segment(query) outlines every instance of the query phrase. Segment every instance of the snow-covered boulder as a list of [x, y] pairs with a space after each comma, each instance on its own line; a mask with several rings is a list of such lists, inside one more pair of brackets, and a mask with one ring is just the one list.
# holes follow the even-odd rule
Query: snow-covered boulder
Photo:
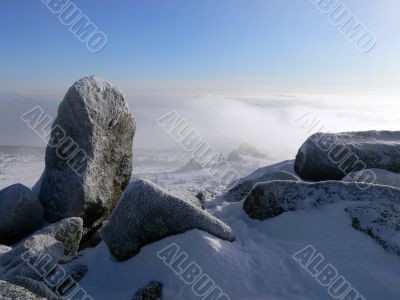
[[[17, 277], [25, 277], [37, 280], [43, 280], [43, 276], [46, 275], [46, 271], [51, 271], [51, 269], [46, 270], [58, 263], [63, 256], [64, 252], [63, 244], [52, 237], [47, 235], [34, 235], [15, 247], [10, 251], [0, 256], [0, 266], [4, 267], [1, 279], [11, 279]], [[50, 262], [48, 264], [44, 265], [39, 264], [44, 261]]]
[[47, 147], [45, 160], [46, 166], [39, 197], [45, 209], [45, 218], [52, 223], [68, 217], [81, 217], [84, 222], [84, 234], [93, 231], [99, 227], [115, 206], [121, 194], [129, 182], [132, 171], [132, 145], [135, 132], [135, 122], [130, 112], [124, 96], [121, 91], [110, 84], [97, 77], [87, 77], [76, 82], [68, 91], [58, 109], [58, 115], [53, 125], [50, 140]]
[[248, 215], [252, 218], [262, 220], [274, 217], [286, 211], [316, 207], [331, 203], [343, 201], [369, 201], [379, 203], [388, 201], [400, 204], [400, 190], [392, 187], [357, 183], [347, 183], [335, 181], [328, 181], [315, 183], [311, 183], [291, 181], [272, 181], [258, 184], [252, 190], [245, 200], [243, 208]]
[[368, 169], [351, 173], [342, 179], [343, 182], [358, 182], [383, 185], [391, 186], [396, 188], [400, 188], [400, 174], [380, 169], [372, 168], [374, 169]]
[[385, 202], [381, 201], [381, 203], [376, 203], [372, 202], [348, 207], [346, 210], [349, 214], [352, 220], [352, 224], [354, 228], [368, 234], [386, 249], [395, 253], [400, 256], [400, 202], [394, 203], [390, 201]]
[[16, 285], [0, 280], [0, 299], [9, 300], [15, 300], [19, 299], [30, 300], [37, 300], [38, 296], [32, 293], [26, 289]]
[[303, 179], [316, 181], [331, 180], [340, 180], [346, 175], [352, 172], [362, 170], [368, 168], [377, 168], [387, 170], [393, 172], [400, 172], [400, 131], [367, 131], [365, 132], [327, 133], [317, 133], [308, 138], [304, 144], [300, 148], [296, 157], [295, 166], [296, 173]]
[[37, 197], [32, 192], [30, 189], [20, 184], [15, 184], [0, 191], [0, 244], [12, 245], [40, 227], [43, 221], [43, 208]]
[[77, 217], [72, 217], [60, 221], [56, 223], [50, 225], [36, 232], [35, 231], [35, 235], [48, 235], [63, 243], [64, 247], [64, 256], [74, 256], [78, 251], [83, 232], [83, 222], [81, 218]]
[[57, 294], [44, 283], [44, 282], [25, 277], [20, 277], [18, 276], [8, 280], [8, 282], [23, 288], [37, 295], [36, 300], [40, 299], [53, 300], [68, 300], [67, 298], [63, 297], [62, 297]]
[[267, 173], [259, 177], [251, 179], [246, 179], [242, 180], [225, 194], [224, 198], [228, 201], [233, 202], [237, 202], [242, 200], [248, 196], [251, 190], [255, 184], [262, 182], [277, 180], [287, 180], [298, 181], [300, 180], [295, 174], [284, 171], [277, 171], [279, 172]]
[[231, 228], [221, 221], [200, 208], [176, 196], [169, 193], [161, 188], [150, 182], [145, 180], [137, 180], [130, 184], [116, 207], [101, 232], [103, 239], [116, 259], [120, 261], [126, 260], [137, 254], [143, 246], [172, 235], [183, 233], [192, 229], [198, 229], [206, 231], [220, 238], [231, 241], [235, 240]]
[[132, 300], [160, 300], [162, 297], [162, 290], [163, 286], [160, 282], [154, 281], [152, 281], [144, 287], [138, 290], [133, 297]]

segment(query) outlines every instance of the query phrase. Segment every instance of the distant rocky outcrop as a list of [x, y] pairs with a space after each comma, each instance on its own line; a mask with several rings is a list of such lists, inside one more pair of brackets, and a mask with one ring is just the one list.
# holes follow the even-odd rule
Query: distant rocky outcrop
[[373, 184], [384, 185], [391, 186], [396, 188], [400, 188], [400, 174], [380, 169], [367, 169], [351, 173], [342, 179], [343, 182], [357, 182]]
[[127, 189], [107, 222], [101, 232], [103, 239], [116, 259], [120, 261], [126, 260], [137, 254], [143, 246], [169, 236], [185, 232], [192, 229], [198, 229], [203, 230], [223, 239], [233, 241], [234, 237], [231, 228], [224, 223], [200, 208], [185, 200], [169, 193], [161, 188], [150, 182], [145, 180], [138, 180], [131, 183]]
[[393, 172], [400, 172], [400, 132], [396, 131], [367, 131], [363, 132], [329, 133], [317, 133], [308, 138], [304, 144], [300, 148], [296, 157], [295, 166], [296, 173], [303, 179], [315, 181], [332, 180], [340, 180], [351, 172], [374, 168], [382, 169]]
[[254, 147], [250, 145], [247, 143], [243, 143], [236, 149], [228, 154], [227, 159], [227, 160], [232, 161], [244, 161], [246, 157], [262, 159], [268, 159], [268, 156], [260, 152]]
[[200, 170], [203, 168], [202, 165], [193, 158], [191, 158], [185, 165], [181, 167], [174, 171], [174, 173], [181, 173], [195, 171]]
[[15, 184], [0, 191], [0, 244], [12, 245], [37, 229], [42, 225], [43, 219], [43, 208], [37, 197], [32, 192], [30, 189], [20, 184]]
[[76, 82], [68, 91], [58, 110], [58, 115], [53, 125], [50, 139], [46, 152], [46, 167], [41, 186], [39, 198], [45, 208], [45, 218], [50, 222], [56, 222], [67, 217], [82, 217], [84, 224], [84, 234], [94, 232], [111, 212], [129, 182], [132, 171], [132, 143], [135, 132], [135, 123], [124, 96], [121, 91], [110, 84], [97, 77], [87, 77]]
[[300, 179], [295, 175], [291, 173], [284, 171], [280, 171], [276, 172], [270, 173], [269, 172], [256, 178], [242, 180], [224, 195], [225, 200], [232, 202], [237, 202], [242, 200], [246, 198], [255, 184], [268, 181], [279, 180], [286, 180], [299, 181]]

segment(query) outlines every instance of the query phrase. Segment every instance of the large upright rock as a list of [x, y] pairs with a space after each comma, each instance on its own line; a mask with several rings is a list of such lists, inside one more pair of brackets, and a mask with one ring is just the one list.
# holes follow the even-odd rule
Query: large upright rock
[[304, 144], [300, 148], [296, 157], [295, 166], [296, 173], [303, 179], [316, 181], [331, 180], [339, 180], [349, 173], [369, 168], [377, 168], [387, 170], [393, 172], [400, 172], [400, 131], [367, 131], [365, 132], [327, 133], [317, 133], [308, 138]]
[[104, 219], [110, 214], [121, 194], [129, 182], [132, 171], [132, 145], [135, 132], [135, 122], [130, 112], [126, 101], [121, 91], [101, 79], [94, 77], [88, 77], [78, 81], [68, 91], [58, 110], [58, 115], [53, 125], [50, 139], [46, 152], [46, 166], [39, 197], [45, 209], [45, 218], [52, 223], [68, 217], [81, 217], [84, 222], [85, 233], [92, 232], [101, 225]]
[[138, 180], [131, 183], [111, 215], [107, 223], [103, 228], [101, 233], [103, 238], [111, 252], [117, 260], [121, 261], [126, 260], [138, 253], [142, 247], [146, 245], [172, 235], [182, 233], [192, 229], [198, 229], [203, 230], [218, 237], [226, 240], [233, 241], [234, 237], [232, 230], [229, 226], [192, 203], [169, 193], [161, 188], [150, 182], [145, 180]]
[[43, 208], [37, 197], [32, 192], [30, 189], [20, 184], [15, 184], [0, 191], [0, 244], [12, 245], [20, 240], [41, 226], [43, 221]]

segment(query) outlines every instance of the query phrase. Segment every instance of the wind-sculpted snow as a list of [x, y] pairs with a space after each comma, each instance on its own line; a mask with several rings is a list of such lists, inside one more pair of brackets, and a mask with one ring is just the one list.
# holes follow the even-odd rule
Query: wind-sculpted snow
[[30, 189], [20, 184], [15, 184], [0, 191], [0, 244], [12, 245], [20, 240], [41, 226], [43, 221], [43, 208], [37, 197], [32, 192]]
[[45, 209], [45, 216], [48, 221], [55, 222], [68, 217], [81, 217], [84, 222], [85, 234], [96, 229], [111, 212], [123, 191], [129, 182], [132, 172], [132, 143], [135, 132], [135, 123], [124, 96], [121, 91], [101, 79], [94, 77], [80, 79], [68, 91], [58, 110], [58, 115], [53, 125], [51, 136], [46, 152], [46, 168], [39, 197]]
[[182, 233], [195, 228], [208, 232], [222, 239], [232, 241], [235, 239], [231, 228], [221, 221], [200, 208], [195, 206], [191, 203], [171, 194], [150, 182], [145, 180], [138, 180], [131, 183], [125, 192], [109, 219], [107, 223], [102, 230], [102, 236], [115, 258], [120, 261], [126, 260], [137, 254], [143, 246], [172, 235]]
[[354, 172], [349, 174], [341, 180], [344, 182], [358, 182], [371, 183], [371, 177], [375, 178], [374, 179], [374, 184], [384, 185], [391, 186], [396, 188], [400, 188], [400, 174], [380, 169], [366, 169], [366, 170]]
[[284, 171], [280, 171], [272, 173], [268, 173], [254, 179], [241, 180], [240, 182], [226, 193], [224, 197], [227, 201], [234, 202], [238, 202], [242, 200], [248, 196], [252, 189], [254, 185], [258, 183], [276, 180], [284, 180], [299, 181], [300, 179], [295, 175], [291, 173]]
[[393, 172], [400, 172], [400, 131], [366, 131], [364, 132], [328, 133], [317, 133], [308, 138], [304, 144], [300, 148], [296, 157], [295, 166], [296, 173], [303, 179], [316, 181], [331, 180], [340, 180], [346, 175], [354, 171], [358, 171], [369, 168], [377, 168], [387, 170]]
[[[400, 242], [398, 237], [400, 234], [400, 190], [389, 186], [360, 184], [331, 181], [312, 183], [281, 181], [273, 181], [256, 185], [246, 199], [243, 207], [246, 213], [252, 218], [262, 220], [268, 219], [289, 211], [320, 207], [329, 204], [341, 202], [348, 202], [349, 204], [346, 210], [349, 214], [352, 220], [353, 227], [368, 234], [385, 248], [400, 255]], [[353, 204], [359, 202], [359, 204]]]

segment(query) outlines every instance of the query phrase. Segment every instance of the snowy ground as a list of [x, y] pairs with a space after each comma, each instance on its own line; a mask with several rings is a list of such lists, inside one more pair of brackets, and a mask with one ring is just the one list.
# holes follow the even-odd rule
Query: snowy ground
[[[170, 300], [185, 299], [183, 300], [202, 299], [193, 293], [191, 284], [187, 284], [157, 257], [157, 252], [174, 243], [187, 253], [188, 259], [182, 263], [181, 268], [193, 261], [232, 299], [254, 300], [297, 299], [311, 300], [332, 299], [326, 290], [292, 258], [293, 254], [310, 244], [325, 257], [325, 264], [330, 263], [367, 299], [400, 300], [400, 257], [387, 252], [367, 235], [352, 228], [350, 218], [344, 211], [345, 203], [329, 205], [319, 210], [311, 209], [284, 213], [279, 216], [266, 221], [256, 221], [249, 218], [242, 209], [243, 203], [226, 203], [219, 197], [207, 203], [207, 210], [231, 226], [236, 236], [236, 241], [232, 243], [218, 239], [207, 233], [196, 230], [168, 238], [144, 247], [138, 255], [123, 263], [118, 263], [113, 259], [104, 243], [81, 253], [76, 262], [88, 265], [89, 271], [80, 284], [94, 299], [131, 299], [136, 290], [152, 280], [161, 281], [164, 286], [164, 299]], [[173, 171], [182, 166], [189, 158], [181, 155], [169, 156], [170, 160], [166, 162], [165, 153], [144, 151], [149, 155], [138, 154], [135, 175], [157, 181], [161, 185], [171, 188], [181, 187], [188, 190], [195, 189], [200, 185], [212, 185], [212, 181], [203, 171], [194, 171], [179, 174]], [[17, 181], [32, 187], [40, 175], [44, 166], [44, 151], [40, 148], [19, 150], [2, 147], [0, 153], [0, 189]], [[245, 175], [259, 167], [240, 162], [240, 174]], [[282, 165], [283, 170], [288, 168], [287, 163]], [[281, 168], [274, 166], [275, 171]]]

